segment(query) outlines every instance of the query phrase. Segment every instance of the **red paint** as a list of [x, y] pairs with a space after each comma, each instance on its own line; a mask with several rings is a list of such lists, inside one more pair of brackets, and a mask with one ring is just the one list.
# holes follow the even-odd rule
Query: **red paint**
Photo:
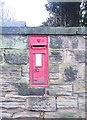
[[44, 87], [48, 86], [48, 36], [35, 35], [31, 35], [29, 38], [30, 55], [30, 87]]

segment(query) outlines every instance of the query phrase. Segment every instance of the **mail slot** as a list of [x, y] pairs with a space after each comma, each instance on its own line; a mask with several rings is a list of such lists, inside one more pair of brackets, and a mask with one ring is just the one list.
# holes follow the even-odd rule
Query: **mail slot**
[[44, 87], [48, 86], [48, 36], [42, 36], [38, 35], [40, 36], [36, 35], [31, 35], [29, 38], [30, 54], [30, 87]]

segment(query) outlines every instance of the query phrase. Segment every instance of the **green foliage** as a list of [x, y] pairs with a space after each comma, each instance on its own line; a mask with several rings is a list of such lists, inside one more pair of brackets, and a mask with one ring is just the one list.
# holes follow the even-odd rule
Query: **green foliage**
[[49, 11], [49, 17], [46, 22], [43, 23], [43, 25], [48, 26], [56, 26], [54, 27], [61, 26], [71, 26], [69, 27], [73, 26], [71, 27], [75, 26], [79, 26], [79, 11], [80, 7], [79, 9], [80, 3], [66, 3], [68, 2], [64, 3], [52, 2], [53, 3], [49, 3], [45, 5], [47, 11]]
[[86, 2], [82, 2], [80, 8], [80, 25], [82, 26], [86, 26], [87, 28], [87, 0]]

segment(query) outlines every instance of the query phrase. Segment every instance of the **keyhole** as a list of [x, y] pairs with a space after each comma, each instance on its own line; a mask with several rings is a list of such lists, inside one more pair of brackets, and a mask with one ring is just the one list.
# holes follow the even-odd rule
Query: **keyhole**
[[35, 71], [38, 72], [39, 72], [39, 68], [37, 67], [35, 67]]

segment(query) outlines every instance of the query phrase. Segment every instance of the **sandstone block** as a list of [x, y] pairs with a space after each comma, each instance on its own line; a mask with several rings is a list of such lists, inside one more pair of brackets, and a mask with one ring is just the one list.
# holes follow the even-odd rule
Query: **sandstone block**
[[6, 50], [4, 58], [5, 58], [6, 63], [13, 64], [17, 64], [18, 65], [23, 64], [27, 64], [29, 62], [28, 59], [28, 51], [26, 50], [20, 51], [22, 50]]
[[16, 36], [9, 35], [11, 36], [4, 35], [4, 37], [3, 35], [1, 40], [2, 42], [2, 47], [4, 48], [6, 48], [15, 49], [13, 48], [18, 49], [27, 49], [28, 47], [28, 37], [26, 36], [20, 36], [14, 35]]
[[68, 108], [77, 108], [77, 97], [69, 96], [58, 96], [57, 99], [57, 107], [58, 109], [61, 108], [65, 108], [63, 109]]
[[50, 47], [54, 49], [57, 48], [62, 48], [62, 37], [60, 36], [51, 36], [50, 39]]
[[48, 91], [49, 95], [55, 96], [60, 95], [72, 95], [72, 85], [52, 85], [50, 86], [45, 90]]
[[56, 110], [55, 97], [47, 97], [41, 96], [43, 97], [30, 97], [27, 99], [26, 106], [28, 110], [33, 111], [55, 111]]

